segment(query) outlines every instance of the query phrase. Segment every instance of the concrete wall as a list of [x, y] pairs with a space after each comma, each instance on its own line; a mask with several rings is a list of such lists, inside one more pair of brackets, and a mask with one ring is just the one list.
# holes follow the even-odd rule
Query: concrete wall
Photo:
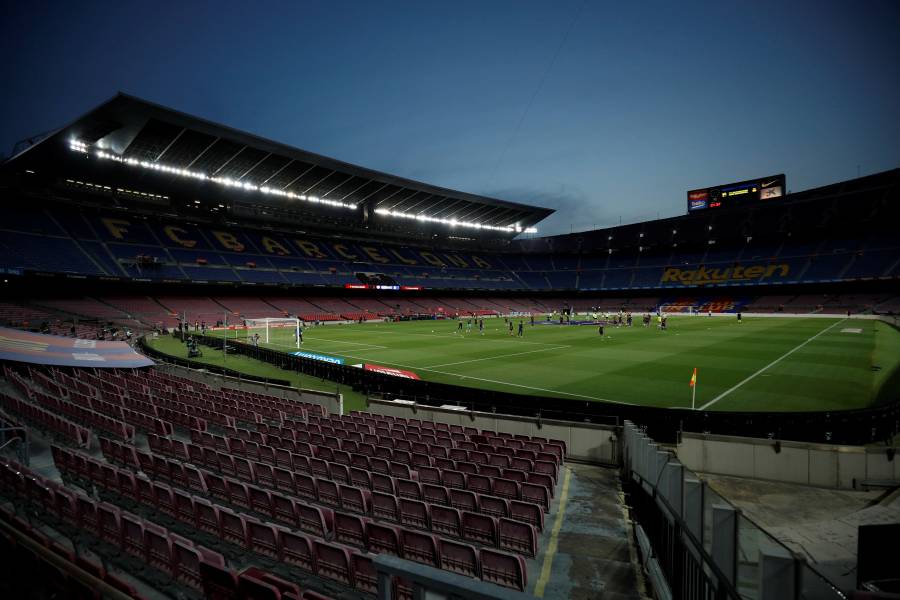
[[683, 433], [676, 450], [677, 456], [685, 466], [694, 471], [802, 484], [829, 488], [852, 489], [864, 480], [895, 481], [900, 485], [900, 451], [890, 460], [888, 449], [793, 442], [781, 442], [780, 452], [775, 453], [775, 440]]
[[613, 464], [618, 462], [618, 428], [612, 426], [573, 422], [549, 420], [494, 414], [490, 413], [426, 407], [401, 401], [390, 401], [370, 399], [368, 410], [373, 413], [477, 428], [477, 429], [541, 437], [560, 440], [566, 442], [568, 458], [603, 464]]

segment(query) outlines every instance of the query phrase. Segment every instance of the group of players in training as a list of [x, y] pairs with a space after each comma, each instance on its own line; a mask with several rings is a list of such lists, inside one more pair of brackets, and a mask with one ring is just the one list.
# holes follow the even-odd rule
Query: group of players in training
[[[632, 312], [620, 311], [616, 314], [606, 313], [602, 315], [595, 312], [590, 315], [592, 321], [598, 325], [598, 335], [604, 340], [604, 326], [631, 327], [633, 323]], [[518, 323], [517, 333], [514, 334], [515, 324], [515, 319], [507, 316], [504, 321], [509, 336], [524, 337], [524, 320], [520, 319]], [[483, 336], [485, 331], [485, 325], [484, 318], [468, 318], [465, 322], [465, 334], [473, 331], [473, 324], [478, 327], [479, 334]], [[664, 313], [657, 311], [656, 316], [658, 331], [668, 331], [668, 316]], [[570, 313], [565, 311], [558, 313], [559, 324], [573, 324]], [[642, 327], [650, 327], [652, 322], [652, 314], [648, 312], [642, 315]], [[458, 316], [458, 327], [454, 333], [463, 334], [464, 323], [462, 318]], [[546, 315], [546, 322], [551, 324], [557, 313]], [[535, 325], [535, 315], [529, 315], [531, 327]], [[742, 314], [737, 312], [737, 322], [742, 324]], [[712, 316], [711, 311], [708, 316]]]

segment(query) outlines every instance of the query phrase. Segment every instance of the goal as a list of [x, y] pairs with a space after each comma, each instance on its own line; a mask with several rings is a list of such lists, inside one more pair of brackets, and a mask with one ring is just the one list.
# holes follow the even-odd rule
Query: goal
[[256, 319], [245, 319], [245, 329], [247, 338], [250, 339], [254, 334], [258, 333], [262, 341], [267, 344], [274, 343], [285, 345], [293, 345], [300, 348], [300, 338], [299, 334], [301, 321], [297, 318], [258, 318]]

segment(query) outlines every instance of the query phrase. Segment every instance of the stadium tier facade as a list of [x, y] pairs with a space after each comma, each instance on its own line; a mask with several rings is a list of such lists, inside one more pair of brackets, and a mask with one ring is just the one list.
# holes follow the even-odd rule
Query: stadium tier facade
[[[36, 426], [53, 441], [51, 474], [5, 458], [0, 466], [8, 497], [71, 537], [84, 530], [91, 550], [126, 571], [138, 565], [143, 583], [116, 580], [105, 568], [44, 540], [12, 510], [0, 513], [7, 549], [40, 543], [79, 566], [68, 584], [102, 590], [108, 597], [140, 597], [144, 583], [183, 597], [259, 598], [384, 597], [386, 584], [404, 599], [419, 585], [462, 597], [515, 598], [517, 592], [545, 592], [547, 579], [529, 582], [551, 529], [543, 520], [564, 509], [570, 471], [566, 458], [598, 459], [540, 432], [545, 427], [600, 439], [604, 462], [622, 464], [622, 432], [628, 433], [626, 466], [639, 482], [661, 475], [635, 455], [650, 438], [676, 444], [682, 431], [821, 443], [874, 444], [890, 441], [900, 428], [895, 312], [900, 312], [900, 168], [791, 194], [784, 176], [689, 191], [689, 212], [683, 216], [565, 235], [539, 237], [539, 227], [552, 209], [449, 190], [333, 160], [121, 94], [57, 130], [18, 148], [0, 171], [4, 218], [0, 223], [1, 325], [75, 337], [52, 365], [34, 366], [51, 345], [5, 334], [0, 420], [10, 432]], [[285, 378], [263, 377], [265, 386], [327, 381], [329, 399], [351, 389], [372, 412], [330, 409], [261, 387], [246, 388], [175, 367], [103, 371], [97, 338], [124, 339], [154, 359], [246, 379], [239, 365], [269, 363]], [[831, 384], [815, 356], [745, 405], [717, 403], [816, 340], [845, 349], [816, 355], [832, 367], [879, 371]], [[751, 597], [700, 544], [692, 549], [701, 586], [682, 590], [677, 597]], [[434, 422], [440, 418], [496, 423], [498, 414], [534, 435]], [[174, 335], [190, 344], [190, 359], [177, 357], [157, 341]], [[514, 378], [472, 371], [481, 361], [516, 371]], [[480, 340], [495, 348], [486, 355], [457, 349]], [[659, 379], [652, 398], [635, 382]], [[748, 314], [767, 314], [772, 321], [743, 324]], [[721, 387], [696, 402], [698, 386]], [[683, 389], [670, 401], [670, 375]], [[687, 363], [707, 354], [708, 367]], [[698, 351], [700, 339], [721, 343]]]

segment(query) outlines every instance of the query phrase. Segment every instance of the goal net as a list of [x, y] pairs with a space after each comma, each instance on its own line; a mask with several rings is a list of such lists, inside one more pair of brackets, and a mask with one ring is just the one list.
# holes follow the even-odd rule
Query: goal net
[[244, 319], [245, 326], [244, 331], [248, 341], [253, 339], [258, 334], [260, 343], [300, 347], [300, 318], [257, 318], [257, 319]]

